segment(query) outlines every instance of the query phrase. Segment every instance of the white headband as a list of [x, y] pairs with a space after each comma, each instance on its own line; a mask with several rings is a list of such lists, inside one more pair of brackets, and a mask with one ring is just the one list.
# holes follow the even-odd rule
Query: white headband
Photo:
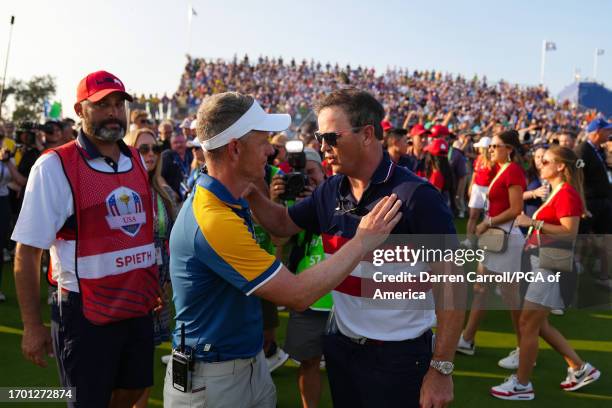
[[227, 144], [233, 139], [239, 139], [248, 133], [253, 130], [272, 132], [279, 132], [287, 129], [291, 122], [291, 117], [287, 114], [267, 114], [255, 100], [251, 106], [239, 119], [226, 129], [220, 133], [202, 143], [202, 148], [206, 151], [214, 150]]

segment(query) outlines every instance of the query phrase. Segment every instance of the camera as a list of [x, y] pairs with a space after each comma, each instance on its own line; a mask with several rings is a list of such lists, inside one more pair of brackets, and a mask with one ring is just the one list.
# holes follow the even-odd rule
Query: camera
[[[16, 127], [17, 142], [23, 142], [27, 147], [35, 145], [36, 141], [36, 133], [41, 130], [45, 131], [46, 127], [44, 125], [40, 125], [32, 122], [22, 122]], [[22, 135], [23, 135], [25, 132], [26, 136], [25, 140], [22, 139]]]
[[285, 191], [278, 197], [282, 200], [295, 200], [304, 190], [308, 183], [308, 178], [305, 173], [306, 159], [303, 142], [299, 140], [293, 140], [287, 142], [285, 146], [287, 153], [287, 158], [288, 164], [292, 167], [293, 171], [290, 173], [282, 176], [285, 182]]

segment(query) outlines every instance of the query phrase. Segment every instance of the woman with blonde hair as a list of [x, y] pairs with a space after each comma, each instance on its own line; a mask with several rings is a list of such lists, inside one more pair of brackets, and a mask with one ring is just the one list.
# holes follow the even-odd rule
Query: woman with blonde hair
[[[552, 188], [552, 193], [540, 208], [530, 217], [522, 213], [516, 219], [517, 225], [530, 228], [526, 248], [526, 254], [531, 265], [530, 271], [541, 274], [544, 281], [529, 282], [519, 320], [520, 339], [519, 348], [519, 361], [517, 374], [511, 376], [501, 385], [491, 388], [490, 392], [494, 397], [510, 400], [532, 400], [535, 395], [530, 379], [538, 351], [538, 337], [540, 336], [550, 344], [554, 350], [561, 354], [568, 364], [567, 377], [560, 385], [564, 391], [575, 391], [597, 380], [600, 376], [600, 372], [590, 364], [581, 359], [562, 334], [548, 323], [548, 315], [552, 309], [562, 309], [570, 303], [574, 288], [571, 282], [574, 271], [572, 255], [574, 242], [577, 236], [580, 219], [585, 210], [583, 188], [583, 175], [576, 154], [568, 148], [553, 145], [545, 152], [542, 160], [541, 177], [549, 182]], [[543, 252], [547, 248], [566, 248], [552, 257]], [[561, 271], [562, 267], [558, 259], [565, 259], [565, 270]], [[564, 280], [569, 281], [570, 285], [563, 285]], [[558, 271], [560, 279], [554, 279]], [[565, 253], [566, 257], [561, 257], [559, 253]]]
[[[128, 133], [123, 140], [127, 145], [135, 147], [139, 151], [149, 175], [149, 183], [152, 193], [153, 209], [154, 241], [156, 252], [156, 260], [159, 272], [159, 281], [163, 296], [163, 308], [153, 317], [154, 325], [154, 341], [156, 346], [170, 339], [171, 332], [170, 325], [171, 318], [170, 313], [170, 299], [169, 292], [170, 286], [168, 242], [176, 211], [176, 201], [173, 190], [168, 186], [161, 175], [161, 154], [162, 146], [156, 139], [154, 132], [148, 128], [141, 128]], [[150, 390], [149, 388], [135, 405], [136, 408], [146, 407]]]

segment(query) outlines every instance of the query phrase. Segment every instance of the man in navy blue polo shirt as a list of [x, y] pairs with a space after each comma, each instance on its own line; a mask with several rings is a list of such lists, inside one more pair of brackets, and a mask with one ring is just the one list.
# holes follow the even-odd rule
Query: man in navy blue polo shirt
[[[355, 237], [334, 256], [297, 275], [293, 274], [274, 257], [258, 245], [248, 204], [241, 196], [254, 184], [263, 180], [267, 159], [273, 150], [268, 141], [268, 132], [285, 130], [290, 124], [290, 115], [266, 113], [252, 97], [233, 92], [227, 92], [208, 97], [199, 108], [197, 135], [205, 151], [208, 173], [200, 176], [195, 188], [182, 207], [173, 228], [170, 240], [170, 271], [173, 288], [177, 327], [186, 326], [184, 343], [194, 356], [191, 387], [175, 387], [173, 379], [173, 364], [168, 364], [164, 390], [164, 407], [262, 407], [271, 408], [276, 405], [276, 394], [263, 353], [263, 323], [259, 297], [300, 311], [305, 309], [343, 280], [366, 254], [383, 241], [402, 216], [398, 213], [401, 203], [392, 195], [381, 200], [374, 210], [360, 221]], [[173, 342], [175, 348], [182, 343], [180, 331], [176, 329]]]
[[[324, 338], [324, 351], [334, 406], [339, 407], [444, 407], [453, 399], [452, 362], [464, 315], [462, 310], [443, 310], [433, 304], [431, 295], [424, 301], [406, 300], [387, 303], [364, 292], [370, 282], [365, 265], [359, 265], [333, 292], [336, 321], [339, 332]], [[381, 147], [383, 108], [369, 93], [350, 88], [335, 91], [325, 97], [316, 107], [319, 129], [316, 134], [326, 158], [336, 174], [315, 190], [311, 196], [287, 210], [270, 202], [264, 195], [253, 192], [247, 198], [259, 222], [275, 236], [289, 236], [303, 229], [322, 235], [326, 254], [333, 253], [354, 236], [359, 221], [382, 197], [395, 193], [402, 201], [402, 219], [394, 229], [392, 234], [455, 234], [451, 214], [442, 197], [435, 188], [409, 171], [393, 164]], [[418, 262], [406, 272], [430, 270], [435, 274], [444, 274], [447, 267], [453, 270], [454, 266], [441, 263], [422, 264]], [[437, 319], [437, 337], [432, 359], [432, 328]]]

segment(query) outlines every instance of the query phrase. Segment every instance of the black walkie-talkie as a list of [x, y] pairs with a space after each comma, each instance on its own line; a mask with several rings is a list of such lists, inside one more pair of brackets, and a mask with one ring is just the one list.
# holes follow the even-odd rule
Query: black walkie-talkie
[[191, 352], [191, 349], [187, 350], [185, 344], [185, 324], [182, 322], [181, 330], [180, 346], [172, 351], [172, 377], [173, 387], [178, 390], [184, 392], [190, 392], [191, 382], [191, 373], [193, 366], [193, 356]]

